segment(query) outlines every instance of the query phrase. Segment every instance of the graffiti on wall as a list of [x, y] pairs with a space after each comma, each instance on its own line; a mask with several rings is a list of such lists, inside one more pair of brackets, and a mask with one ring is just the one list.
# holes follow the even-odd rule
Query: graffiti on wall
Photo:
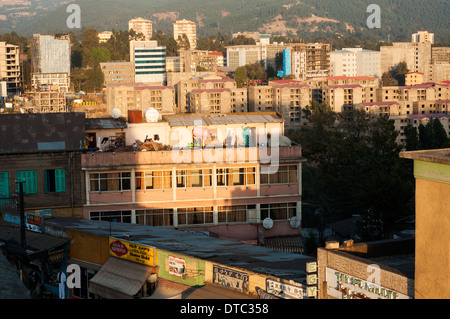
[[216, 265], [213, 265], [213, 283], [220, 286], [238, 291], [242, 293], [249, 293], [249, 275], [246, 273], [244, 273]]

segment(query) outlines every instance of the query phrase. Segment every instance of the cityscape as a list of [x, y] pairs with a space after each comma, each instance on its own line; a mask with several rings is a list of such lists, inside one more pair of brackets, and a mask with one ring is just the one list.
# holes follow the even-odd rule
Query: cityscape
[[[383, 6], [371, 4], [361, 14], [363, 28], [342, 20], [339, 9], [330, 5], [329, 15], [292, 18], [285, 14], [306, 3], [285, 1], [272, 20], [262, 21], [259, 9], [257, 29], [231, 19], [235, 26], [231, 33], [225, 19], [235, 13], [226, 6], [220, 7], [223, 22], [208, 26], [208, 17], [197, 12], [195, 19], [176, 11], [131, 16], [124, 27], [101, 27], [83, 22], [84, 6], [54, 0], [55, 6], [65, 9], [64, 23], [57, 31], [23, 30], [29, 18], [43, 19], [52, 1], [0, 1], [0, 98], [0, 299], [180, 300], [172, 310], [178, 315], [276, 315], [272, 300], [298, 299], [298, 306], [312, 300], [367, 299], [450, 299], [448, 276], [450, 249], [450, 56], [449, 20], [436, 31], [433, 24], [418, 30], [389, 27], [389, 33], [383, 35]], [[227, 300], [231, 303], [200, 303], [206, 300]]]

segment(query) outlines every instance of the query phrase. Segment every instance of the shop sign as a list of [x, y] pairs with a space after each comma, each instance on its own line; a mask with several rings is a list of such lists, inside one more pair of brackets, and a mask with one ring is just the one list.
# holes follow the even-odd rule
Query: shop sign
[[[25, 212], [25, 229], [31, 231], [41, 233], [43, 232], [42, 227], [43, 229], [43, 218], [40, 216], [35, 215], [31, 213]], [[16, 214], [12, 214], [6, 213], [3, 217], [4, 221], [9, 223], [16, 224], [20, 226], [20, 216]]]
[[50, 209], [44, 209], [40, 210], [35, 210], [35, 215], [42, 216], [51, 217], [52, 215], [52, 210]]
[[183, 258], [172, 256], [169, 255], [169, 274], [179, 277], [184, 277], [186, 272], [186, 260]]
[[150, 266], [155, 266], [155, 249], [152, 247], [145, 246], [113, 238], [109, 238], [109, 249], [110, 255], [120, 258], [143, 264]]
[[408, 296], [366, 280], [352, 276], [330, 268], [326, 268], [326, 273], [327, 291], [328, 295], [341, 299], [410, 299]]
[[304, 290], [301, 284], [295, 285], [288, 284], [277, 281], [270, 279], [266, 279], [266, 289], [267, 293], [271, 294], [280, 298], [287, 299], [304, 299]]
[[248, 293], [249, 289], [249, 276], [248, 274], [215, 265], [213, 265], [213, 283], [220, 286], [238, 291], [242, 293]]

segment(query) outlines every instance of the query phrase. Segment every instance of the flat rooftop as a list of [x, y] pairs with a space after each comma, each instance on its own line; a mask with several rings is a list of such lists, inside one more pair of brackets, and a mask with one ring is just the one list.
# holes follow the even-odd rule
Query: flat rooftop
[[441, 164], [450, 165], [450, 148], [446, 149], [423, 150], [419, 151], [401, 152], [399, 156], [402, 158], [422, 161], [436, 163]]
[[266, 275], [294, 281], [300, 283], [304, 283], [306, 279], [306, 263], [317, 260], [312, 257], [294, 253], [283, 252], [253, 245], [210, 237], [205, 233], [183, 230], [184, 231], [141, 225], [109, 222], [70, 218], [49, 218], [45, 220], [46, 233], [51, 234], [64, 234], [66, 229], [71, 229], [106, 237], [112, 237], [159, 249], [181, 254], [199, 259]]

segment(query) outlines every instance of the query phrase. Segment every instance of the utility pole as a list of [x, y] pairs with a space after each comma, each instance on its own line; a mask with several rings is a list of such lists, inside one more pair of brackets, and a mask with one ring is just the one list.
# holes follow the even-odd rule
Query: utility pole
[[20, 217], [20, 224], [21, 240], [21, 244], [24, 250], [26, 250], [26, 239], [25, 220], [24, 205], [24, 201], [23, 186], [24, 180], [20, 181], [16, 181], [17, 184], [19, 184], [19, 197]]

